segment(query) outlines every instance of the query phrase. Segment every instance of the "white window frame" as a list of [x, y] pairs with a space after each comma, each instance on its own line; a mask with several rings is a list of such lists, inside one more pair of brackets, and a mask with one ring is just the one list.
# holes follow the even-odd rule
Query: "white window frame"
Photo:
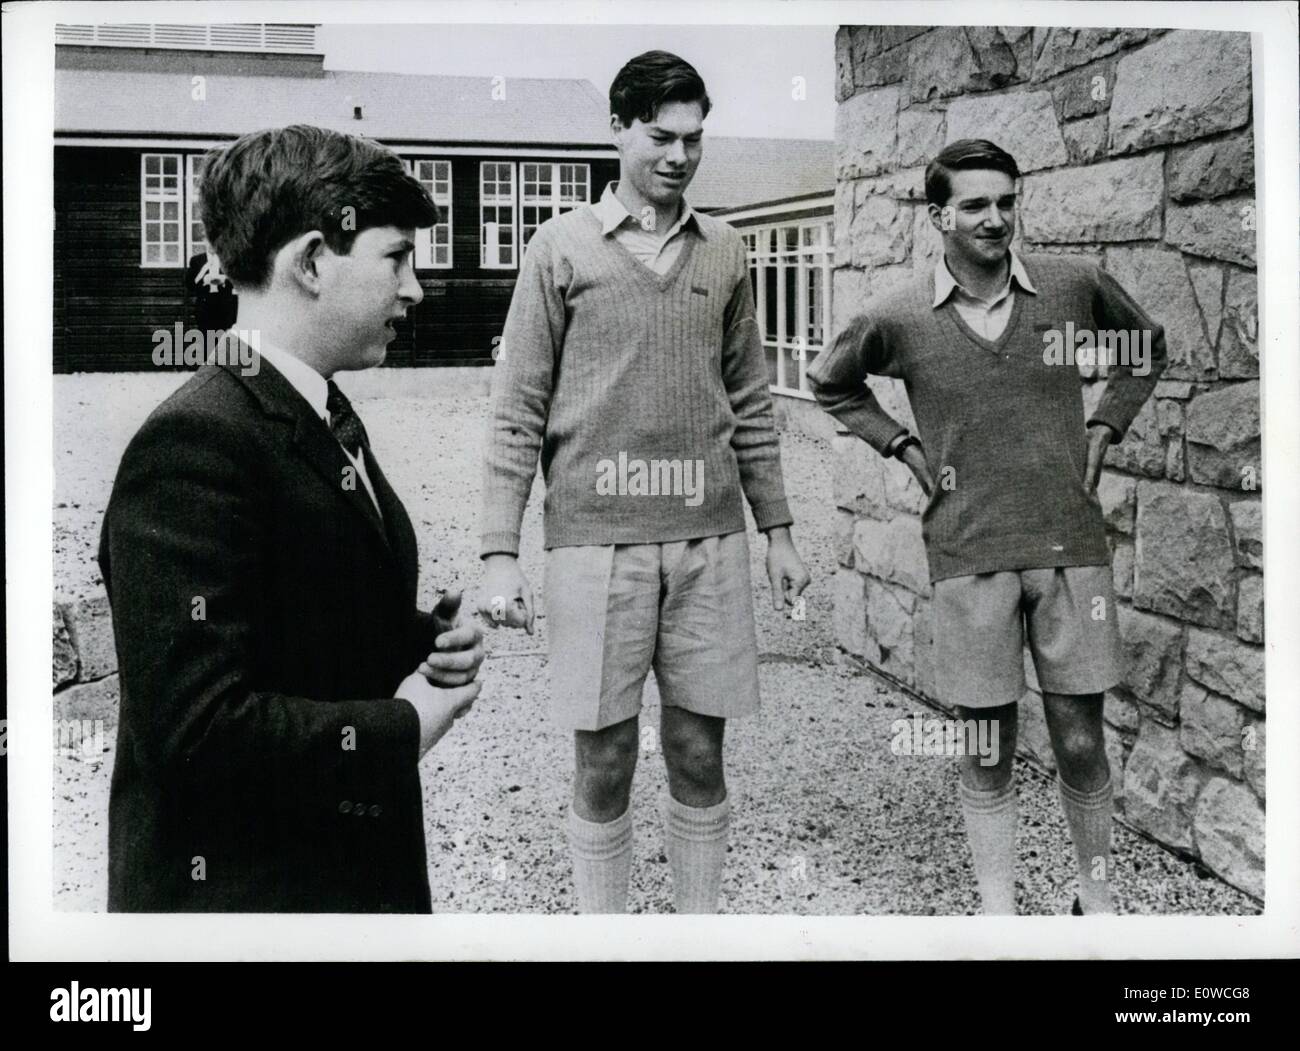
[[[145, 268], [186, 268], [189, 256], [185, 254], [188, 242], [188, 217], [185, 192], [186, 166], [183, 153], [143, 152], [140, 161], [140, 267]], [[164, 216], [165, 208], [170, 202], [177, 205], [176, 223], [179, 236], [174, 242], [162, 239], [162, 229], [167, 221]], [[165, 180], [171, 177], [166, 171], [168, 160], [175, 161], [175, 192], [165, 190]], [[180, 258], [174, 261], [165, 260], [165, 248], [175, 243]], [[151, 242], [148, 238], [148, 226], [155, 222], [159, 228], [159, 240]], [[159, 171], [155, 176], [147, 171], [149, 158], [159, 158]], [[148, 260], [148, 247], [155, 243], [159, 248], [159, 259]], [[158, 204], [158, 216], [156, 220], [148, 218], [148, 204]], [[158, 177], [159, 187], [150, 189], [146, 181], [151, 177]]]
[[[417, 232], [415, 255], [415, 269], [453, 269], [454, 262], [453, 214], [452, 210], [453, 184], [452, 164], [450, 160], [437, 158], [416, 158], [406, 161], [407, 169], [428, 191], [443, 215], [443, 221], [428, 229]], [[438, 262], [435, 243], [436, 233], [444, 228], [446, 232], [446, 262]], [[438, 182], [446, 182], [446, 192], [438, 194], [437, 187]], [[438, 168], [445, 168], [445, 178], [439, 177]]]
[[[549, 209], [551, 214], [530, 225], [533, 232], [548, 219], [590, 203], [591, 193], [591, 164], [568, 161], [553, 162], [521, 161], [519, 173], [519, 202], [520, 242], [524, 253], [531, 235], [525, 232], [528, 226], [524, 219], [524, 210], [528, 208]], [[577, 188], [579, 181], [576, 177], [581, 169], [583, 196], [579, 198], [575, 196], [565, 197], [562, 188], [565, 181], [562, 177], [566, 168], [572, 169], [569, 184]], [[549, 195], [536, 194], [529, 197], [526, 187], [530, 181], [538, 183], [549, 182], [550, 190]], [[550, 168], [547, 178], [543, 180], [538, 171], [538, 177], [530, 180], [527, 173], [528, 168], [539, 169]]]
[[[764, 348], [776, 353], [777, 379], [770, 387], [772, 392], [811, 400], [813, 396], [807, 382], [807, 369], [818, 353], [825, 348], [831, 325], [831, 273], [834, 261], [833, 220], [830, 216], [740, 228], [746, 239], [748, 264], [754, 280], [757, 320]], [[776, 332], [769, 332], [767, 322], [767, 269], [776, 269]], [[820, 331], [815, 333], [810, 300], [810, 275], [814, 270], [819, 273], [822, 296], [818, 308]], [[791, 262], [796, 264], [795, 318], [787, 317], [786, 300], [787, 270]], [[787, 376], [787, 352], [793, 352], [798, 376]], [[786, 230], [796, 229], [796, 248], [785, 247]], [[777, 248], [770, 247], [775, 238]]]
[[[480, 268], [498, 270], [517, 270], [519, 263], [519, 186], [517, 166], [514, 161], [480, 161], [479, 220]], [[496, 241], [497, 252], [495, 258], [488, 260], [488, 226], [500, 228], [500, 223], [488, 220], [488, 209], [494, 210], [508, 206], [511, 211], [511, 258], [509, 262], [500, 262], [500, 239]], [[490, 164], [493, 168], [494, 174], [493, 184], [500, 185], [500, 174], [503, 170], [509, 173], [510, 191], [507, 196], [497, 192], [489, 197], [485, 190], [487, 169]]]

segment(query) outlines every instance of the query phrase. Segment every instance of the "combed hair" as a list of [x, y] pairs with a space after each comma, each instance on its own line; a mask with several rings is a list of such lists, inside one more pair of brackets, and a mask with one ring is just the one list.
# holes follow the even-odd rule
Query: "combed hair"
[[952, 191], [951, 177], [954, 171], [971, 170], [993, 170], [1005, 173], [1014, 180], [1019, 178], [1020, 173], [1014, 157], [989, 140], [979, 139], [961, 139], [947, 145], [927, 166], [925, 177], [926, 202], [942, 206], [947, 203]]
[[627, 62], [617, 74], [609, 90], [610, 112], [617, 115], [626, 127], [638, 118], [645, 123], [653, 122], [662, 104], [670, 102], [700, 102], [704, 117], [712, 107], [703, 80], [694, 67], [680, 57], [662, 50], [652, 50], [639, 55]]
[[426, 189], [406, 169], [396, 154], [374, 141], [306, 124], [252, 132], [205, 156], [201, 189], [202, 218], [208, 241], [234, 285], [261, 288], [267, 285], [273, 254], [291, 240], [310, 230], [320, 230], [332, 251], [346, 256], [358, 233], [373, 227], [424, 228], [438, 223], [441, 214]]

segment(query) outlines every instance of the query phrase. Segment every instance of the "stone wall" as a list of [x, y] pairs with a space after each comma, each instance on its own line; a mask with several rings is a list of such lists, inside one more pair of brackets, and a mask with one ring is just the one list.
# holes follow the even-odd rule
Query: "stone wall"
[[[840, 329], [872, 294], [932, 267], [942, 249], [924, 205], [924, 166], [947, 142], [964, 137], [992, 138], [1016, 157], [1023, 171], [1017, 250], [1079, 254], [1103, 264], [1166, 330], [1171, 365], [1121, 445], [1110, 450], [1099, 490], [1112, 550], [1119, 623], [1129, 657], [1124, 683], [1107, 696], [1105, 720], [1121, 818], [1257, 898], [1263, 895], [1264, 753], [1262, 522], [1250, 43], [1247, 34], [1149, 30], [988, 27], [840, 27], [836, 45], [838, 89], [833, 326]], [[839, 530], [835, 617], [839, 646], [934, 701], [930, 593], [919, 523], [922, 495], [908, 471], [843, 432], [834, 439]], [[1022, 753], [1048, 770], [1054, 766], [1040, 703], [1022, 704]], [[874, 379], [870, 383], [888, 411], [913, 425], [901, 383]], [[1104, 387], [1104, 369], [1081, 370], [1086, 407], [1095, 407]]]
[[105, 740], [115, 730], [118, 719], [119, 692], [116, 654], [109, 603], [101, 588], [99, 595], [81, 599], [55, 599], [53, 607], [53, 701], [56, 729], [65, 728], [57, 741], [64, 747], [79, 748], [82, 742], [67, 739], [68, 728], [75, 722], [83, 728], [87, 739], [92, 738], [97, 728]]

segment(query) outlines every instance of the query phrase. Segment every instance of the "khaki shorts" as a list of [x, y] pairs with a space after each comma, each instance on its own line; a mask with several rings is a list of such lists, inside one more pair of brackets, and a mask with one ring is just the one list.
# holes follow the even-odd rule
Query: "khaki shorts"
[[1110, 565], [1007, 571], [944, 579], [934, 583], [935, 682], [941, 701], [971, 708], [994, 707], [1018, 702], [1027, 691], [1023, 653], [1026, 640], [1042, 691], [1073, 696], [1100, 693], [1121, 681], [1123, 658]]
[[545, 588], [552, 712], [558, 724], [572, 730], [598, 730], [639, 714], [646, 675], [653, 666], [663, 704], [710, 716], [728, 718], [751, 713], [758, 708], [757, 645], [746, 533], [672, 542], [631, 545], [559, 547], [546, 551]]

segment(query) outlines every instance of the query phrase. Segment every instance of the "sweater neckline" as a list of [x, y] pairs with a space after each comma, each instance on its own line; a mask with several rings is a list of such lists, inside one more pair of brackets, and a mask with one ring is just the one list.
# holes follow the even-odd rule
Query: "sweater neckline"
[[673, 284], [692, 253], [700, 234], [696, 231], [684, 228], [682, 234], [686, 240], [673, 263], [665, 274], [660, 274], [642, 262], [623, 245], [617, 242], [612, 233], [606, 235], [601, 231], [599, 220], [594, 211], [587, 208], [588, 213], [595, 225], [598, 237], [623, 259], [626, 266], [633, 268], [640, 273], [640, 279], [651, 282], [662, 292]]
[[1018, 328], [1025, 305], [1026, 292], [1022, 289], [1015, 292], [1011, 315], [998, 339], [990, 341], [978, 334], [961, 316], [956, 307], [952, 295], [939, 309], [958, 332], [981, 349], [994, 355], [1001, 356], [1006, 345], [1010, 342]]

